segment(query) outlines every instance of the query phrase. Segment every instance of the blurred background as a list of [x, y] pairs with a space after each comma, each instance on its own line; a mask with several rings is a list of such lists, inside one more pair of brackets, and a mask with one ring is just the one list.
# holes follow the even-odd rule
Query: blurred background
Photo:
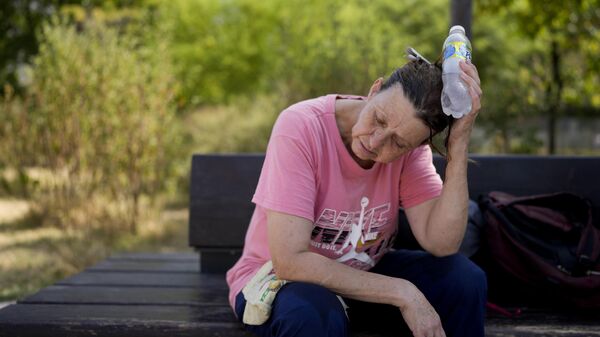
[[[438, 58], [450, 24], [450, 0], [86, 0], [4, 0], [0, 1], [0, 259], [0, 301], [12, 301], [77, 272], [116, 251], [187, 251], [187, 207], [190, 161], [193, 153], [224, 152], [264, 152], [276, 115], [293, 102], [330, 93], [366, 94], [373, 81], [405, 63], [405, 48], [410, 45], [431, 60]], [[485, 95], [470, 149], [475, 154], [600, 155], [600, 0], [472, 0], [472, 27], [473, 61], [478, 67]]]

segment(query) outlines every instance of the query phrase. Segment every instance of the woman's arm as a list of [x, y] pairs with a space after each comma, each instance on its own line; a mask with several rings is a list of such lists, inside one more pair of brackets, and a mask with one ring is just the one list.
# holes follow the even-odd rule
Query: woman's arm
[[472, 100], [472, 109], [470, 113], [463, 117], [454, 121], [448, 142], [448, 161], [446, 166], [445, 177], [441, 195], [437, 198], [405, 210], [412, 230], [417, 240], [425, 250], [437, 256], [445, 256], [457, 253], [465, 233], [468, 217], [468, 197], [467, 170], [469, 141], [474, 122], [481, 107], [480, 99], [482, 92], [480, 88], [480, 82], [476, 67], [469, 63], [460, 63], [464, 72], [461, 78], [468, 84]]
[[410, 282], [406, 280], [359, 270], [353, 268], [308, 250], [313, 225], [308, 219], [273, 211], [267, 211], [267, 218], [269, 247], [275, 272], [279, 278], [292, 281], [299, 281], [321, 285], [342, 296], [362, 301], [394, 305], [399, 308], [404, 319], [415, 336], [445, 336], [443, 330], [439, 316], [423, 294]]
[[414, 285], [408, 281], [355, 269], [319, 254], [309, 251], [311, 232], [314, 226], [308, 219], [273, 211], [267, 211], [267, 218], [269, 245], [275, 272], [279, 278], [287, 280], [308, 282], [321, 285], [343, 296], [363, 301], [388, 304], [401, 307], [405, 304], [406, 294]]

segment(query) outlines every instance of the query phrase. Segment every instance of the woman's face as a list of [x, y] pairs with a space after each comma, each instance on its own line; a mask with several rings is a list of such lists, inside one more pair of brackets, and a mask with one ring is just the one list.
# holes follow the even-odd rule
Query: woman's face
[[388, 163], [398, 159], [407, 152], [417, 147], [427, 141], [430, 135], [430, 131], [423, 121], [416, 116], [414, 106], [404, 95], [401, 86], [397, 85], [379, 93], [380, 82], [375, 82], [371, 90], [366, 104], [360, 113], [357, 121], [352, 128], [352, 138], [351, 147], [354, 154], [361, 160]]

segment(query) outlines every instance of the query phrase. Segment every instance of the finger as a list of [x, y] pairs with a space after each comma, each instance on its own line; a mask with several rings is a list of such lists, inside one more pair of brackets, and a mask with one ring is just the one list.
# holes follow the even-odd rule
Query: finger
[[476, 66], [472, 63], [471, 59], [467, 59], [466, 62], [467, 64], [472, 66], [474, 70], [477, 74], [478, 76], [478, 70]]
[[468, 59], [464, 62], [468, 65], [473, 69], [475, 73], [479, 76], [477, 67], [474, 65], [470, 59]]
[[435, 331], [435, 337], [446, 337], [444, 332], [443, 327], [440, 320], [438, 327]]
[[439, 330], [441, 327], [441, 322], [438, 322], [438, 323], [430, 328], [429, 329], [427, 332], [427, 336], [435, 337], [439, 337]]
[[464, 72], [460, 74], [461, 79], [467, 83], [470, 87], [474, 88], [476, 93], [480, 96], [482, 95], [482, 91], [479, 84], [471, 77], [466, 74]]
[[481, 82], [478, 74], [474, 67], [475, 66], [469, 65], [465, 64], [467, 63], [461, 62], [461, 68], [463, 71], [465, 73], [470, 77], [474, 79], [475, 83], [476, 82], [479, 86]]
[[472, 110], [479, 110], [481, 107], [481, 103], [479, 94], [477, 93], [473, 87], [469, 87], [469, 91], [472, 99]]
[[464, 71], [470, 76], [475, 79], [478, 84], [480, 84], [480, 80], [477, 68], [471, 63], [467, 63], [463, 61], [462, 61], [460, 62], [459, 62], [461, 69]]
[[443, 328], [440, 321], [440, 323], [436, 329], [435, 328], [434, 335], [432, 336], [439, 337], [446, 337], [445, 333], [444, 332]]

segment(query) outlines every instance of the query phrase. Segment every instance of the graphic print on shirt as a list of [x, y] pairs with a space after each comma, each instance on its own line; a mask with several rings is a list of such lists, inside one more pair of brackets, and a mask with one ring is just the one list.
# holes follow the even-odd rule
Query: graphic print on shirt
[[[361, 210], [356, 212], [344, 211], [338, 211], [328, 208], [324, 209], [314, 225], [311, 237], [311, 246], [317, 249], [333, 252], [334, 258], [338, 261], [360, 269], [368, 269], [374, 266], [376, 262], [392, 245], [395, 237], [395, 226], [389, 228], [389, 219], [386, 215], [391, 208], [391, 203], [387, 203], [367, 209], [370, 200], [364, 196], [360, 201]], [[394, 231], [391, 235], [385, 235], [381, 230]]]

